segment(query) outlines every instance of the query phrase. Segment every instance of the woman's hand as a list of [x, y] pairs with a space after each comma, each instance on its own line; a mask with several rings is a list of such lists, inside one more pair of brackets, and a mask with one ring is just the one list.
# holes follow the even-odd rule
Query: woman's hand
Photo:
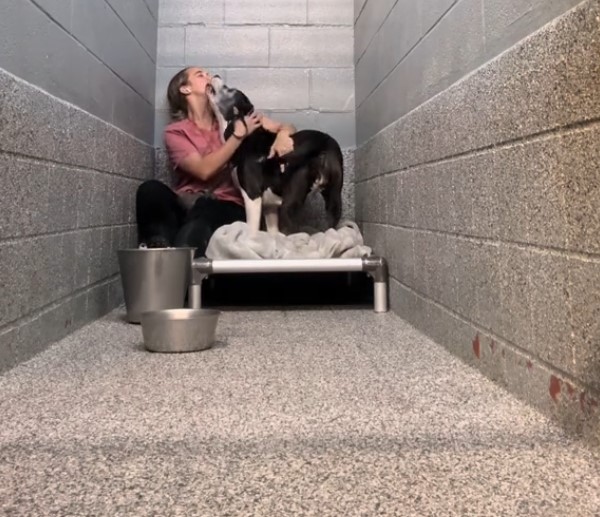
[[290, 135], [289, 131], [285, 130], [282, 130], [278, 132], [274, 142], [270, 150], [268, 157], [269, 159], [276, 156], [280, 157], [294, 150], [294, 144], [293, 140]]
[[262, 114], [255, 112], [251, 114], [244, 117], [244, 121], [236, 120], [234, 124], [234, 131], [233, 133], [236, 138], [242, 139], [250, 135], [257, 129], [262, 126]]

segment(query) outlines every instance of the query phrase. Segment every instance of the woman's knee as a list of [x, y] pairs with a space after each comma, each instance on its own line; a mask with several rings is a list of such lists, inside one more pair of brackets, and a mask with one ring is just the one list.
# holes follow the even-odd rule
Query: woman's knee
[[140, 200], [153, 199], [166, 195], [172, 192], [170, 188], [166, 185], [158, 180], [152, 179], [144, 181], [137, 189], [136, 196], [138, 203]]

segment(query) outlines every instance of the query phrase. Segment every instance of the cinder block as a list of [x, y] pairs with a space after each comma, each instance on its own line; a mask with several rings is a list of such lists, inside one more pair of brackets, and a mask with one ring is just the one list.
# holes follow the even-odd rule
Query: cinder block
[[184, 27], [161, 27], [158, 32], [157, 51], [157, 65], [165, 67], [185, 66], [186, 62], [185, 50], [186, 36]]
[[16, 346], [16, 356], [19, 363], [26, 361], [46, 349], [54, 342], [59, 340], [82, 326], [89, 321], [85, 316], [86, 304], [86, 293], [82, 293], [55, 304], [39, 313], [22, 325], [19, 330]]
[[[125, 85], [118, 85], [116, 88], [116, 94], [112, 121], [117, 127], [147, 143], [151, 143], [153, 136], [153, 124], [154, 112], [152, 104], [153, 101], [148, 101], [137, 93]], [[152, 100], [154, 96], [154, 89], [152, 92]], [[154, 84], [154, 75], [151, 81]]]
[[116, 184], [114, 200], [115, 206], [115, 215], [114, 219], [115, 223], [120, 225], [133, 222], [135, 217], [135, 199], [137, 188], [141, 183], [127, 179], [115, 179]]
[[455, 200], [455, 196], [454, 169], [447, 162], [438, 164], [435, 168], [436, 172], [435, 181], [436, 219], [434, 223], [434, 229], [451, 233], [455, 233], [457, 224], [457, 204]]
[[[552, 224], [552, 217], [556, 210], [551, 204], [555, 201], [552, 184], [544, 182], [543, 178], [546, 174], [545, 166], [551, 161], [545, 157], [538, 160], [524, 146], [517, 145], [506, 149], [500, 149], [494, 152], [485, 154], [486, 159], [481, 161], [479, 181], [473, 182], [474, 192], [484, 192], [485, 196], [479, 196], [478, 203], [474, 203], [473, 218], [476, 234], [514, 242], [530, 242], [531, 228], [542, 218], [547, 217], [546, 225]], [[478, 224], [478, 219], [483, 212], [490, 216], [486, 221], [487, 225]], [[543, 215], [539, 210], [540, 204], [550, 209]], [[559, 241], [561, 231], [553, 237]]]
[[[24, 45], [14, 48], [14, 56], [9, 45], [1, 60], [0, 65], [58, 97], [64, 99], [105, 120], [112, 121], [112, 112], [117, 88], [123, 85], [123, 81], [96, 57], [56, 26], [47, 22], [48, 18], [37, 9], [30, 14], [27, 10], [30, 3], [14, 3], [3, 15], [2, 22], [12, 24], [13, 29], [20, 26], [19, 18], [11, 19], [17, 6], [25, 11], [20, 14], [27, 17], [27, 23], [37, 35], [36, 45]], [[139, 52], [144, 55], [139, 58], [132, 57], [133, 66], [128, 64], [127, 73], [139, 77], [138, 86], [141, 92], [152, 92], [153, 88], [151, 77], [154, 73], [154, 65], [149, 57], [139, 47]], [[39, 117], [51, 112], [47, 110], [36, 110], [30, 111], [21, 109], [20, 113], [28, 112], [35, 113], [37, 126], [55, 130], [61, 126], [61, 121], [67, 127], [66, 118], [55, 113], [51, 124], [40, 124]], [[22, 89], [29, 90], [30, 86], [22, 84], [17, 91], [10, 93], [16, 96], [22, 93]], [[35, 102], [40, 102], [41, 92], [34, 90]], [[20, 35], [16, 35], [10, 45], [18, 44]], [[47, 98], [46, 103], [58, 104], [56, 99]], [[132, 106], [128, 109], [130, 116], [137, 115]], [[56, 149], [61, 152], [63, 145], [59, 145]], [[140, 46], [131, 38], [132, 45]], [[46, 50], [40, 55], [39, 48]], [[36, 27], [38, 20], [40, 25], [39, 31]], [[60, 56], [59, 61], [51, 56]], [[22, 102], [34, 102], [32, 99]]]
[[364, 188], [363, 193], [363, 217], [364, 221], [372, 223], [379, 222], [381, 212], [380, 207], [383, 203], [383, 193], [381, 188], [380, 177], [376, 178], [372, 178], [362, 183]]
[[362, 55], [388, 15], [393, 6], [397, 2], [394, 0], [382, 0], [376, 1], [368, 0], [365, 4], [355, 24], [354, 55], [356, 60], [360, 59]]
[[352, 49], [353, 30], [349, 27], [336, 27], [330, 28], [304, 27], [300, 28], [270, 28], [270, 52], [269, 65], [275, 67], [299, 67], [316, 68], [320, 67], [343, 68], [348, 68], [353, 66]]
[[[569, 249], [596, 254], [600, 253], [600, 189], [600, 171], [597, 165], [600, 161], [600, 150], [598, 144], [600, 133], [599, 127], [595, 126], [583, 131], [571, 133], [557, 140], [557, 145], [554, 163], [560, 166], [560, 172], [555, 174], [550, 177], [555, 183], [548, 187], [554, 194], [564, 183], [564, 204], [568, 229], [567, 243]], [[555, 193], [553, 200], [557, 198]]]
[[59, 1], [53, 0], [36, 0], [36, 5], [40, 8], [59, 24], [69, 32], [71, 29], [71, 13], [73, 0], [63, 0]]
[[[456, 244], [456, 279], [457, 301], [455, 312], [467, 320], [479, 322], [479, 311], [481, 310], [478, 304], [478, 300], [485, 300], [487, 296], [478, 293], [479, 286], [484, 282], [494, 282], [490, 278], [485, 276], [485, 271], [491, 269], [488, 265], [489, 261], [484, 259], [485, 256], [482, 251], [490, 251], [490, 248], [484, 248], [476, 242], [464, 239], [457, 239]], [[417, 263], [422, 260], [419, 256], [415, 258]]]
[[425, 264], [429, 271], [427, 275], [428, 281], [428, 292], [433, 300], [453, 310], [454, 310], [457, 304], [456, 270], [457, 252], [456, 237], [442, 234], [431, 234], [429, 242], [429, 254], [425, 259]]
[[[132, 138], [125, 133], [110, 126], [105, 126], [102, 132], [106, 142], [113, 154], [105, 154], [103, 162], [109, 165], [107, 168], [99, 168], [103, 170], [116, 173], [132, 178], [141, 179], [148, 179], [152, 177], [154, 169], [154, 151], [152, 147], [139, 140]], [[96, 151], [97, 155], [107, 150], [102, 145], [98, 145]]]
[[414, 287], [414, 270], [415, 266], [414, 247], [414, 231], [402, 228], [387, 227], [386, 244], [387, 242], [387, 253], [386, 258], [388, 262], [391, 276], [403, 284], [409, 287]]
[[185, 63], [189, 66], [214, 67], [269, 66], [269, 29], [265, 27], [241, 27], [211, 28], [196, 26], [190, 26], [186, 28], [185, 45]]
[[303, 110], [309, 108], [309, 71], [301, 69], [282, 69], [255, 68], [251, 69], [227, 69], [227, 81], [230, 85], [240, 89], [245, 93], [258, 110], [276, 110], [280, 109], [289, 110], [298, 109]]
[[317, 124], [316, 128], [331, 135], [334, 139], [335, 138], [342, 149], [354, 148], [356, 140], [355, 133], [355, 122], [354, 113], [350, 112], [344, 113], [326, 113], [319, 113], [317, 117]]
[[225, 24], [240, 24], [244, 25], [249, 24], [305, 24], [307, 20], [307, 0], [295, 0], [284, 2], [277, 0], [264, 0], [260, 2], [256, 2], [251, 0], [225, 0]]
[[[47, 210], [46, 215], [48, 228], [54, 232], [75, 229], [77, 226], [77, 213], [73, 210], [77, 205], [77, 195], [78, 179], [81, 172], [80, 170], [56, 164], [48, 167], [46, 177], [48, 181], [47, 186]], [[106, 207], [109, 211], [111, 207]]]
[[581, 0], [555, 0], [549, 3], [543, 0], [507, 0], [500, 2], [485, 0], [485, 15], [486, 43], [488, 55], [495, 55], [526, 37], [553, 19], [579, 4]]
[[342, 215], [343, 219], [349, 219], [356, 222], [355, 193], [355, 168], [354, 149], [344, 149], [342, 152], [344, 164], [344, 182], [342, 192], [342, 204], [343, 208]]
[[266, 114], [275, 120], [292, 124], [299, 130], [304, 129], [314, 129], [318, 128], [318, 118], [320, 114], [311, 110], [293, 111], [277, 110], [275, 111], [271, 111]]
[[154, 143], [155, 147], [163, 149], [165, 148], [164, 135], [164, 129], [171, 121], [170, 113], [165, 110], [156, 110], [155, 113], [155, 120], [154, 129], [155, 133], [154, 138]]
[[[365, 88], [363, 80], [357, 82], [357, 99], [361, 109], [357, 110], [359, 114], [359, 143], [361, 143], [421, 104], [429, 98], [447, 88], [451, 83], [473, 69], [483, 54], [484, 45], [481, 0], [463, 0], [428, 34], [408, 57], [394, 70], [364, 102], [360, 100], [369, 88], [370, 81]], [[458, 31], [462, 35], [460, 39], [455, 38]], [[360, 77], [365, 78], [364, 72]]]
[[430, 249], [430, 235], [429, 235], [422, 231], [414, 231], [414, 242], [413, 246], [414, 252], [414, 290], [423, 296], [428, 296], [429, 277], [428, 276], [430, 272], [427, 266], [427, 259]]
[[445, 15], [454, 4], [458, 3], [458, 0], [429, 0], [426, 2], [416, 2], [418, 9], [418, 15], [419, 21], [418, 25], [422, 34], [427, 34], [439, 21], [441, 17]]
[[[427, 316], [421, 323], [422, 327], [420, 327], [424, 333], [441, 345], [454, 355], [469, 365], [481, 368], [483, 367], [483, 358], [482, 349], [477, 347], [478, 339], [478, 330], [469, 323], [459, 318], [455, 314], [440, 306], [429, 302], [427, 305]], [[476, 350], [480, 351], [476, 354]]]
[[90, 263], [89, 272], [88, 285], [100, 282], [108, 276], [110, 269], [111, 239], [111, 228], [94, 228], [91, 233], [90, 247], [88, 251], [88, 259]]
[[308, 0], [308, 24], [338, 25], [353, 26], [354, 22], [353, 13], [354, 15], [354, 5], [353, 0]]
[[106, 282], [93, 287], [87, 291], [86, 306], [87, 316], [90, 320], [94, 320], [100, 318], [105, 315], [111, 310], [109, 294], [110, 294], [110, 283]]
[[[47, 15], [31, 2], [9, 2], [3, 5], [0, 20], [0, 45], [3, 50], [0, 56], [0, 68], [36, 85], [52, 94], [81, 106], [108, 121], [112, 107], [112, 92], [105, 91], [97, 100], [103, 101], [101, 111], [91, 111], [94, 104], [90, 98], [91, 79], [98, 79], [97, 68], [108, 70], [82, 46], [77, 43], [72, 37], [56, 24], [49, 22]], [[31, 34], [35, 34], [35, 44], [31, 44]], [[89, 77], [89, 71], [94, 71], [93, 78]]]
[[[441, 277], [440, 272], [438, 241], [438, 236], [432, 233], [416, 231], [415, 236], [415, 289], [424, 296], [435, 301], [439, 301], [439, 286]], [[453, 295], [456, 291], [452, 290]]]
[[532, 286], [530, 280], [530, 251], [506, 245], [500, 245], [497, 264], [498, 278], [497, 291], [498, 289], [499, 304], [496, 308], [495, 317], [492, 321], [492, 330], [510, 342], [522, 347], [531, 342], [532, 327], [531, 318], [531, 292]]
[[570, 306], [570, 322], [572, 334], [572, 343], [577, 377], [583, 382], [596, 390], [600, 390], [600, 288], [600, 264], [597, 260], [593, 261], [569, 258], [569, 273], [568, 286]]
[[406, 182], [408, 175], [401, 173], [395, 175], [396, 179], [395, 191], [396, 195], [392, 215], [391, 224], [407, 227], [414, 227], [414, 217], [413, 202], [414, 198], [413, 193], [409, 190], [410, 184], [410, 179]]
[[0, 373], [1, 373], [13, 367], [17, 361], [15, 347], [18, 337], [18, 329], [14, 327], [0, 331]]
[[[600, 112], [599, 96], [592, 95], [600, 69], [600, 63], [592, 57], [599, 53], [600, 42], [596, 36], [596, 17], [600, 15], [600, 7], [590, 3], [585, 4], [536, 33], [462, 81], [417, 109], [382, 133], [393, 133], [396, 146], [383, 162], [375, 162], [379, 170], [388, 170], [392, 166], [398, 169], [480, 148], [593, 118]], [[357, 111], [359, 144], [378, 132], [379, 127], [397, 119], [393, 115], [389, 118], [381, 111], [381, 125], [377, 124], [378, 119], [370, 114], [380, 109], [372, 95]], [[396, 84], [400, 92], [406, 90], [401, 81]], [[567, 60], [557, 61], [556, 56], [569, 56]], [[372, 174], [379, 173], [374, 164]]]
[[71, 290], [73, 274], [72, 270], [74, 253], [69, 244], [61, 235], [46, 236], [3, 244], [0, 249], [3, 267], [0, 273], [0, 283], [3, 287], [4, 298], [5, 302], [0, 306], [0, 325], [12, 321], [67, 294]]
[[156, 60], [157, 38], [157, 20], [144, 0], [136, 0], [125, 2], [114, 0], [106, 0], [116, 12], [122, 21], [132, 33], [135, 38], [155, 63]]
[[154, 105], [155, 111], [168, 109], [167, 92], [168, 85], [171, 79], [183, 68], [182, 66], [170, 67], [162, 67], [158, 66], [156, 72], [156, 79], [155, 98]]
[[212, 0], [209, 2], [203, 2], [184, 0], [168, 0], [160, 2], [160, 6], [158, 20], [160, 26], [178, 24], [219, 24], [223, 23], [224, 17], [224, 6], [225, 0]]
[[416, 292], [407, 288], [392, 278], [390, 281], [390, 309], [405, 320], [411, 325], [422, 332], [427, 328], [431, 329], [429, 324], [431, 304]]
[[17, 241], [15, 242], [6, 242], [0, 243], [0, 262], [3, 266], [0, 269], [0, 284], [2, 288], [3, 295], [0, 299], [0, 326], [3, 326], [19, 317], [26, 309], [26, 294], [24, 291], [24, 284], [28, 273], [31, 273], [31, 265], [27, 269], [27, 273], [25, 272], [24, 263], [29, 265], [33, 262], [33, 257], [19, 256], [21, 251], [24, 247], [22, 242]]
[[356, 66], [357, 70], [357, 102], [361, 103], [410, 51], [418, 41], [422, 34], [420, 25], [418, 21], [420, 2], [398, 2], [394, 6], [378, 32], [374, 37], [370, 45]]
[[363, 232], [364, 243], [373, 249], [373, 253], [385, 257], [389, 254], [387, 252], [386, 231], [386, 227], [380, 224], [364, 223]]
[[143, 0], [155, 20], [159, 20], [159, 7], [160, 1], [158, 0]]
[[[365, 73], [359, 69], [361, 63], [357, 64], [356, 78], [357, 112], [357, 143], [361, 144], [409, 112], [411, 107], [415, 107], [423, 100], [424, 92], [418, 88], [422, 82], [421, 78], [423, 73], [424, 62], [417, 49], [415, 56], [405, 60], [396, 67], [386, 79], [380, 83], [374, 91], [362, 101], [358, 100], [366, 95], [363, 78]], [[381, 165], [385, 163], [386, 168], [393, 167], [388, 161], [381, 160]], [[367, 69], [367, 74], [376, 72]]]
[[414, 224], [416, 228], [431, 230], [435, 228], [437, 219], [436, 182], [437, 175], [435, 167], [424, 166], [407, 172], [406, 176], [413, 176], [412, 183], [416, 188], [412, 189], [413, 199], [412, 201]]
[[110, 281], [108, 288], [108, 307], [109, 311], [123, 304], [124, 302], [124, 296], [122, 287], [122, 283], [120, 277]]
[[314, 109], [322, 111], [354, 111], [355, 102], [354, 93], [354, 70], [350, 68], [348, 69], [313, 69], [310, 73], [311, 77], [310, 94], [310, 106]]
[[567, 257], [544, 251], [532, 250], [530, 254], [530, 267], [532, 336], [531, 344], [525, 347], [534, 355], [570, 374], [575, 376], [570, 320], [569, 322], [568, 273], [569, 265]]
[[399, 187], [400, 197], [400, 201], [399, 212], [396, 212], [396, 216], [404, 220], [403, 226], [414, 228], [418, 228], [417, 215], [417, 211], [416, 204], [419, 197], [420, 186], [419, 181], [420, 179], [416, 171], [407, 171], [402, 173], [401, 174], [401, 186]]
[[141, 46], [110, 6], [105, 2], [74, 2], [72, 13], [72, 34], [95, 55], [145, 99], [151, 104], [154, 96], [154, 84], [155, 64], [153, 60]]
[[51, 165], [38, 163], [5, 154], [0, 154], [0, 175], [3, 179], [0, 200], [0, 211], [3, 215], [0, 221], [0, 239], [44, 232], [50, 223], [48, 219], [48, 170]]
[[0, 150], [7, 151], [60, 162], [68, 158], [62, 145], [62, 141], [66, 138], [70, 109], [66, 104], [23, 82], [0, 73], [0, 85], [7, 94], [0, 112]]
[[354, 20], [355, 22], [361, 13], [367, 0], [354, 0]]
[[395, 191], [397, 180], [396, 176], [388, 174], [380, 177], [380, 185], [381, 191], [379, 198], [381, 201], [381, 223], [388, 225], [392, 224], [391, 220], [393, 216], [396, 192]]
[[84, 229], [74, 233], [76, 259], [74, 263], [74, 289], [81, 289], [89, 285], [90, 271], [91, 263], [93, 259], [92, 254], [92, 245], [93, 247], [92, 237], [95, 230], [89, 229]]

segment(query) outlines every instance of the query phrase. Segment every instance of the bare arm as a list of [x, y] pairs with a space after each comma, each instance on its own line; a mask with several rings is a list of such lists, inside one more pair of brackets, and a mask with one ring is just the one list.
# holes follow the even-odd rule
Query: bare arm
[[237, 121], [232, 136], [217, 150], [209, 154], [202, 156], [198, 153], [192, 153], [180, 161], [179, 167], [191, 175], [201, 180], [205, 181], [211, 178], [225, 166], [231, 159], [244, 138], [256, 130], [261, 124], [260, 117], [253, 115], [245, 118], [245, 126], [241, 121]]
[[267, 117], [263, 116], [262, 120], [262, 124], [263, 128], [273, 133], [286, 132], [289, 136], [297, 131], [297, 130], [292, 124], [288, 124], [273, 120]]
[[277, 135], [268, 156], [270, 159], [276, 155], [283, 156], [293, 150], [294, 146], [291, 136], [296, 132], [296, 128], [291, 124], [287, 124], [272, 120], [263, 116], [262, 123], [263, 128]]
[[225, 143], [225, 144], [216, 151], [202, 157], [199, 153], [194, 153], [189, 155], [180, 162], [179, 167], [191, 175], [201, 180], [205, 181], [209, 179], [222, 169], [225, 164], [229, 162], [235, 152], [241, 144], [241, 140], [232, 135]]

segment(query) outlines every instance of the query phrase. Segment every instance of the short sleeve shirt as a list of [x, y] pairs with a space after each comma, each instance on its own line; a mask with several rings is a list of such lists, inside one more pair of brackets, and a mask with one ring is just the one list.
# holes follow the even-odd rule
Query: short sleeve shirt
[[230, 165], [225, 166], [209, 180], [205, 181], [195, 177], [180, 168], [181, 161], [193, 153], [197, 153], [204, 156], [216, 151], [223, 145], [217, 125], [209, 130], [200, 129], [189, 118], [169, 124], [165, 129], [164, 136], [166, 148], [175, 177], [175, 192], [180, 193], [190, 193], [211, 192], [218, 199], [243, 205], [243, 200], [240, 192], [234, 184], [231, 175], [232, 170]]

